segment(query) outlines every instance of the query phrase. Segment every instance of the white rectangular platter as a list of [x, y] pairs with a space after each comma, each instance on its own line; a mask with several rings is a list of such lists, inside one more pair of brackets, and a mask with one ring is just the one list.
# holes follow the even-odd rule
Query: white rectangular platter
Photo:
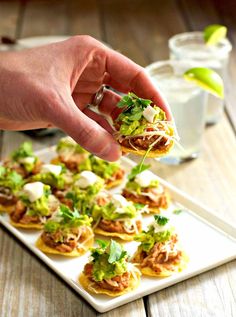
[[[40, 231], [35, 231], [19, 230], [10, 225], [9, 220], [7, 215], [0, 215], [0, 222], [4, 226], [17, 238], [56, 273], [79, 294], [86, 300], [99, 312], [105, 312], [144, 296], [162, 289], [213, 268], [236, 258], [236, 228], [222, 220], [211, 211], [193, 200], [187, 195], [160, 178], [160, 183], [164, 185], [169, 191], [173, 201], [167, 211], [163, 211], [172, 218], [175, 226], [180, 236], [182, 246], [188, 255], [190, 260], [187, 268], [182, 272], [167, 278], [154, 278], [142, 277], [140, 286], [134, 291], [118, 297], [112, 298], [105, 295], [92, 295], [86, 292], [81, 286], [78, 281], [78, 277], [84, 266], [88, 260], [89, 252], [81, 257], [77, 258], [67, 258], [60, 256], [47, 255], [43, 253], [35, 247], [35, 242], [40, 234]], [[36, 153], [43, 161], [48, 162], [55, 156], [54, 147]], [[131, 256], [136, 250], [138, 242], [130, 242], [123, 245]], [[121, 163], [127, 172], [136, 164], [127, 158], [122, 158]], [[143, 225], [144, 229], [152, 220], [153, 216], [144, 216]], [[172, 212], [177, 209], [182, 209], [181, 213], [177, 215]], [[122, 186], [112, 190], [113, 193], [121, 191]], [[101, 236], [96, 236], [101, 239]]]

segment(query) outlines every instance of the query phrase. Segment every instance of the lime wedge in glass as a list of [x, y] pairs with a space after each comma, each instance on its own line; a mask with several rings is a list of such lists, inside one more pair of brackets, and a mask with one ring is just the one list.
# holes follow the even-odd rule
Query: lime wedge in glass
[[204, 32], [204, 40], [207, 45], [215, 45], [220, 42], [223, 38], [225, 38], [227, 33], [227, 29], [225, 26], [216, 24], [214, 25], [210, 25], [205, 28], [203, 34]]
[[223, 81], [219, 74], [216, 72], [208, 68], [197, 67], [187, 70], [183, 75], [186, 80], [193, 82], [205, 90], [219, 98], [222, 99], [224, 98], [224, 86]]

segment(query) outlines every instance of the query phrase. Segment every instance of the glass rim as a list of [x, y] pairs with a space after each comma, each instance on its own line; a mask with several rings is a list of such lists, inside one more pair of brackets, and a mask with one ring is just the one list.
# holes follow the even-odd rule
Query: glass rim
[[[177, 47], [176, 42], [178, 40], [183, 40], [189, 38], [193, 38], [191, 39], [198, 38], [202, 38], [203, 40], [203, 32], [199, 31], [193, 31], [191, 32], [185, 32], [177, 34], [171, 37], [168, 41], [168, 45], [170, 50], [175, 51], [181, 52], [182, 50], [182, 46]], [[219, 43], [222, 45], [220, 46], [215, 46], [216, 50], [216, 54], [212, 53], [214, 52], [209, 52], [209, 54], [215, 55], [219, 54], [219, 52], [229, 53], [232, 49], [232, 45], [228, 38], [223, 38]]]

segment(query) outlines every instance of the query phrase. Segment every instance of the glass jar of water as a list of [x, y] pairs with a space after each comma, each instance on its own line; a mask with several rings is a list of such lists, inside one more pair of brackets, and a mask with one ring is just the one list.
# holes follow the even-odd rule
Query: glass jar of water
[[[188, 32], [184, 33], [178, 34], [170, 38], [169, 42], [170, 58], [174, 60], [190, 60], [195, 62], [201, 67], [207, 67], [212, 69], [219, 73], [225, 82], [227, 76], [227, 72], [229, 57], [230, 53], [232, 49], [232, 46], [228, 39], [223, 39], [215, 45], [208, 46], [204, 41], [204, 36], [203, 32]], [[218, 122], [222, 116], [224, 107], [224, 102], [218, 98], [212, 95], [209, 95], [208, 100], [206, 118], [206, 124], [213, 124]]]
[[175, 122], [180, 139], [179, 144], [176, 144], [168, 156], [160, 159], [160, 161], [169, 164], [177, 164], [197, 157], [201, 150], [202, 139], [205, 123], [205, 118], [207, 98], [207, 93], [194, 84], [187, 81], [183, 78], [183, 73], [190, 68], [194, 67], [193, 63], [181, 61], [173, 61], [169, 60], [167, 61], [162, 61], [154, 63], [146, 67], [146, 71], [154, 84], [163, 94], [170, 106]]

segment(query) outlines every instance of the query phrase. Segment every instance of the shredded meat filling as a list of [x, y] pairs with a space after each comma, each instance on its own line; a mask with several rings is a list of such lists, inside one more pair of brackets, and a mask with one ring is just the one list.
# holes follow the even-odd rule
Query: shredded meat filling
[[105, 182], [106, 185], [112, 184], [114, 181], [121, 180], [123, 179], [125, 171], [123, 169], [119, 168], [114, 174], [112, 177], [108, 178]]
[[[119, 143], [124, 147], [133, 149], [130, 143], [131, 142], [134, 146], [136, 148], [139, 150], [148, 150], [149, 146], [153, 143], [159, 138], [160, 138], [160, 135], [155, 135], [151, 136], [144, 136], [134, 137], [129, 140], [129, 139], [118, 140]], [[169, 146], [168, 138], [164, 136], [153, 146], [152, 150], [154, 150], [165, 151]], [[119, 131], [121, 124], [121, 122], [117, 122], [115, 125], [116, 130]], [[165, 131], [165, 128], [160, 124], [159, 123], [158, 127], [160, 131]], [[152, 128], [149, 128], [150, 131], [152, 131]]]
[[[124, 233], [129, 234], [133, 234], [135, 233], [135, 229], [133, 225], [128, 231], [124, 225], [124, 222], [120, 221], [116, 221], [101, 219], [98, 225], [98, 227], [105, 231], [110, 232]], [[141, 227], [142, 225], [140, 220], [138, 220], [137, 219], [136, 224], [138, 231], [141, 231]]]
[[[11, 220], [17, 223], [26, 224], [32, 224], [30, 223], [37, 224], [41, 224], [42, 222], [42, 221], [39, 216], [35, 215], [27, 215], [27, 208], [22, 201], [18, 200], [15, 206], [15, 207], [14, 211], [10, 214]], [[45, 216], [45, 218], [49, 218], [51, 216], [49, 215], [47, 216]]]
[[69, 237], [63, 235], [63, 232], [59, 231], [57, 231], [54, 233], [43, 232], [41, 238], [46, 245], [50, 247], [55, 249], [60, 252], [72, 252], [78, 245], [78, 243], [81, 243], [87, 239], [89, 232], [88, 234], [88, 229], [85, 227], [82, 227], [78, 228], [71, 228], [70, 235]]
[[130, 275], [131, 276], [129, 272], [126, 272], [121, 275], [116, 276], [110, 279], [105, 279], [99, 282], [95, 281], [92, 276], [93, 264], [89, 263], [87, 263], [84, 268], [84, 273], [89, 279], [90, 280], [103, 289], [112, 290], [110, 291], [118, 292], [122, 291], [127, 288], [128, 288], [130, 279]]
[[166, 246], [166, 242], [162, 243], [156, 243], [153, 247], [148, 253], [142, 250], [138, 257], [140, 258], [135, 258], [134, 257], [133, 262], [139, 262], [141, 267], [149, 267], [154, 271], [158, 273], [162, 272], [164, 268], [171, 271], [175, 270], [174, 269], [173, 265], [177, 264], [180, 260], [182, 254], [182, 250], [175, 249], [175, 246], [178, 240], [177, 235], [173, 235], [170, 242], [168, 242], [168, 251]]
[[108, 197], [104, 196], [100, 196], [102, 195], [98, 196], [96, 199], [96, 203], [100, 206], [103, 206], [107, 204], [109, 202]]
[[52, 191], [54, 196], [57, 197], [60, 202], [66, 205], [71, 209], [73, 209], [73, 202], [72, 200], [65, 197], [67, 192], [56, 189], [53, 189]]
[[2, 187], [0, 187], [0, 204], [4, 206], [10, 206], [15, 204], [17, 200], [16, 198], [12, 193], [10, 188]]
[[151, 194], [150, 197], [145, 195], [136, 195], [128, 190], [124, 189], [122, 193], [123, 196], [127, 199], [132, 201], [136, 203], [140, 203], [146, 205], [150, 206], [148, 207], [159, 208], [164, 208], [164, 209], [168, 207], [168, 200], [166, 195], [165, 192], [161, 193], [161, 194], [157, 192], [155, 194], [155, 188], [146, 188], [142, 190], [144, 193], [148, 193], [149, 192]]
[[26, 211], [26, 206], [22, 203], [24, 202], [18, 201], [16, 202], [18, 203], [16, 203], [14, 211], [12, 212], [10, 216], [13, 221], [15, 222], [19, 222], [21, 218], [22, 218]]
[[[132, 144], [139, 150], [148, 150], [149, 146], [155, 141], [159, 138], [159, 135], [155, 135], [150, 138], [146, 136], [142, 137], [138, 137], [134, 138], [131, 139]], [[153, 147], [152, 150], [155, 151], [153, 150], [165, 151], [169, 146], [168, 142], [167, 144], [168, 139], [167, 138], [163, 136]], [[132, 148], [128, 139], [124, 139], [124, 140], [118, 142], [122, 145], [127, 148]]]
[[59, 155], [59, 161], [65, 164], [65, 165], [69, 170], [74, 171], [74, 172], [79, 171], [79, 165], [87, 158], [87, 154], [85, 153], [80, 153], [82, 154], [77, 153], [77, 154], [70, 155], [69, 157], [66, 157], [62, 155]]
[[27, 172], [23, 165], [18, 163], [19, 162], [15, 162], [8, 160], [9, 161], [5, 161], [3, 165], [6, 167], [8, 167], [15, 171], [19, 174], [24, 178], [26, 178], [32, 175], [39, 173], [41, 168], [42, 162], [38, 161], [36, 163], [32, 171], [32, 172]]

